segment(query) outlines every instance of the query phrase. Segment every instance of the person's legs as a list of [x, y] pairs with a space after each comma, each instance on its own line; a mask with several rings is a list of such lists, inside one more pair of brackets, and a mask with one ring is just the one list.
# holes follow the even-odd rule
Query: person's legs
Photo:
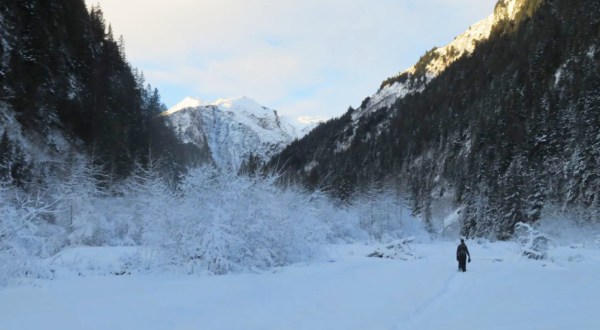
[[466, 270], [466, 257], [459, 256], [459, 270], [465, 272]]

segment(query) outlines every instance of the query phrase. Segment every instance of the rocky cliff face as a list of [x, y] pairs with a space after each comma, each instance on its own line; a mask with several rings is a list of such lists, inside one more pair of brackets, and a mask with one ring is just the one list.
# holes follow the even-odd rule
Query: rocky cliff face
[[251, 158], [261, 161], [267, 160], [299, 136], [295, 128], [280, 117], [276, 111], [262, 106], [247, 97], [229, 99], [222, 99], [212, 103], [203, 103], [198, 100], [187, 98], [174, 107], [162, 114], [169, 120], [170, 125], [182, 142], [193, 144], [203, 150], [207, 150], [215, 164], [220, 168], [235, 171], [239, 170], [243, 163]]

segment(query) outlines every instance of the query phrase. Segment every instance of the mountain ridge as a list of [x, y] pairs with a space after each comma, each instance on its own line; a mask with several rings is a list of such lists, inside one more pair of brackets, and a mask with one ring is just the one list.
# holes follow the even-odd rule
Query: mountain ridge
[[594, 109], [600, 106], [600, 68], [598, 59], [600, 12], [593, 0], [579, 0], [567, 3], [557, 0], [522, 0], [510, 2], [500, 1], [495, 9], [511, 14], [514, 20], [501, 16], [488, 39], [478, 42], [472, 54], [460, 57], [418, 91], [396, 99], [386, 107], [378, 107], [366, 112], [368, 99], [357, 109], [351, 109], [340, 117], [322, 124], [306, 136], [285, 149], [271, 161], [270, 165], [284, 164], [285, 179], [302, 182], [310, 188], [327, 187], [331, 194], [341, 199], [350, 199], [372, 186], [391, 186], [411, 201], [413, 209], [427, 224], [436, 212], [438, 216], [460, 210], [460, 224], [463, 235], [505, 239], [511, 236], [517, 221], [536, 222], [544, 212], [566, 212], [589, 221], [600, 215], [600, 177], [596, 160], [600, 158], [600, 121]]
[[[422, 91], [429, 81], [438, 75], [454, 62], [464, 56], [468, 56], [474, 51], [476, 44], [489, 38], [492, 31], [507, 21], [516, 22], [517, 18], [522, 11], [531, 10], [530, 6], [526, 6], [530, 0], [500, 0], [496, 5], [492, 14], [469, 27], [466, 31], [454, 38], [455, 39], [443, 47], [435, 47], [422, 56], [414, 65], [383, 81], [376, 93], [364, 100], [362, 105], [355, 112], [354, 117], [358, 117], [385, 107], [389, 107], [399, 98]], [[538, 6], [541, 0], [536, 0], [534, 6]]]
[[265, 161], [278, 152], [299, 136], [295, 127], [280, 117], [277, 111], [263, 106], [250, 98], [243, 96], [226, 99], [219, 99], [213, 102], [206, 103], [188, 97], [172, 108], [161, 114], [168, 119], [171, 127], [183, 143], [189, 143], [209, 152], [214, 163], [220, 168], [229, 170], [238, 171], [246, 161], [252, 157], [256, 160]]

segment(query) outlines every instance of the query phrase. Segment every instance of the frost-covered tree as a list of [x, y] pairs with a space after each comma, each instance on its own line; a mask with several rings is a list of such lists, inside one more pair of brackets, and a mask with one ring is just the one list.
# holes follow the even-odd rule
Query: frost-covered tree
[[0, 286], [13, 277], [32, 275], [38, 272], [36, 261], [41, 257], [48, 256], [48, 244], [44, 238], [45, 224], [44, 219], [51, 211], [51, 207], [41, 195], [27, 195], [12, 187], [2, 184], [0, 188]]
[[170, 216], [174, 207], [174, 191], [162, 174], [161, 169], [161, 161], [149, 157], [148, 163], [144, 166], [138, 164], [132, 176], [121, 185], [118, 201], [121, 204], [125, 214], [113, 214], [119, 220], [115, 226], [116, 234], [124, 242], [129, 245], [140, 244], [144, 241], [149, 242], [160, 240], [159, 234], [163, 229], [155, 225], [157, 223], [164, 223], [166, 219]]
[[510, 238], [513, 234], [516, 223], [521, 222], [527, 222], [526, 211], [526, 203], [525, 199], [526, 195], [524, 177], [525, 167], [523, 158], [517, 156], [511, 163], [502, 179], [503, 185], [503, 194], [501, 194], [502, 201], [499, 208], [499, 216], [496, 222], [494, 222], [494, 233], [497, 238], [504, 240]]
[[358, 210], [359, 224], [360, 228], [366, 232], [373, 239], [377, 241], [388, 241], [402, 237], [405, 234], [403, 226], [406, 222], [406, 218], [410, 218], [411, 212], [405, 205], [404, 201], [395, 190], [385, 189], [374, 184], [368, 186], [364, 193], [353, 201], [354, 208]]
[[546, 235], [533, 228], [531, 225], [519, 222], [515, 226], [515, 235], [517, 240], [520, 245], [523, 256], [526, 256], [527, 258], [539, 260], [540, 259], [547, 259], [549, 247], [551, 243], [551, 239]]
[[190, 171], [182, 180], [178, 194], [174, 199], [173, 210], [169, 215], [149, 224], [147, 231], [155, 234], [153, 239], [145, 235], [145, 241], [160, 250], [164, 259], [173, 266], [184, 265], [191, 272], [205, 272], [217, 274], [246, 269], [272, 267], [310, 259], [317, 255], [328, 234], [327, 224], [319, 219], [319, 214], [313, 205], [317, 202], [314, 196], [292, 187], [280, 187], [275, 184], [276, 177], [250, 177], [227, 173], [222, 173], [212, 167], [201, 167]]
[[68, 235], [68, 245], [102, 245], [106, 243], [110, 234], [108, 231], [109, 221], [106, 217], [105, 210], [96, 202], [108, 196], [99, 188], [103, 185], [104, 175], [100, 165], [91, 160], [79, 155], [71, 154], [63, 165], [62, 174], [51, 180], [50, 188], [56, 203], [54, 212], [57, 224], [67, 229]]

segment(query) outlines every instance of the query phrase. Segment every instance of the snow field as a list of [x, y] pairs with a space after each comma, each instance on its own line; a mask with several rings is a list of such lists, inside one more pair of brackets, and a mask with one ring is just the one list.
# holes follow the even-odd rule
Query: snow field
[[[554, 248], [550, 253], [551, 261], [534, 261], [521, 257], [516, 243], [484, 243], [468, 242], [473, 261], [467, 265], [467, 273], [458, 273], [454, 255], [456, 247], [454, 241], [413, 244], [414, 260], [406, 261], [364, 257], [377, 247], [372, 245], [336, 245], [329, 248], [330, 258], [314, 264], [297, 264], [255, 273], [232, 274], [220, 276], [189, 276], [136, 271], [124, 276], [100, 275], [103, 268], [110, 275], [136, 248], [86, 248], [69, 250], [53, 261], [57, 268], [55, 281], [44, 280], [0, 290], [0, 329], [332, 329], [599, 329], [600, 323], [597, 313], [600, 307], [600, 251], [579, 246]], [[77, 269], [77, 265], [90, 265], [92, 261], [99, 266], [90, 270], [88, 266]]]

